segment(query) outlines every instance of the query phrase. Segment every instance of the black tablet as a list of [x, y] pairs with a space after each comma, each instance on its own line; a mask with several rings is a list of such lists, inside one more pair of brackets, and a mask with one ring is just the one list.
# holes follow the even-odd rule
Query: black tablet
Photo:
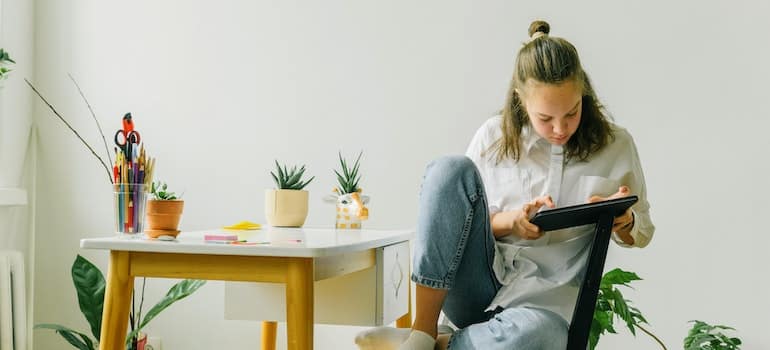
[[600, 215], [608, 213], [614, 217], [622, 214], [632, 205], [638, 201], [638, 196], [630, 196], [599, 202], [582, 204], [571, 206], [545, 210], [537, 213], [530, 221], [544, 231], [550, 231], [562, 229], [570, 227], [596, 223]]

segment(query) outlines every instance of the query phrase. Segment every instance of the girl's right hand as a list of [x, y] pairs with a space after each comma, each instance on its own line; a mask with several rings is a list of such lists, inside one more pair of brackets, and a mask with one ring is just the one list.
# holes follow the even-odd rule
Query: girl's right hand
[[[508, 226], [508, 232], [527, 240], [534, 240], [540, 238], [543, 234], [539, 227], [530, 222], [529, 218], [537, 212], [544, 205], [554, 209], [555, 206], [550, 196], [541, 196], [526, 204], [519, 210], [510, 211], [497, 214], [493, 221], [496, 221], [502, 219], [505, 223], [501, 222], [499, 223]], [[495, 226], [493, 222], [493, 227]]]

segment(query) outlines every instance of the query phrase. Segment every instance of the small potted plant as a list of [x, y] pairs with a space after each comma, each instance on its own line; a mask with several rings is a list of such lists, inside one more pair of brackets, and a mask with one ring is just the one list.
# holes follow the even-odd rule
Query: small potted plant
[[369, 196], [361, 195], [362, 190], [358, 185], [361, 176], [359, 173], [360, 160], [362, 155], [361, 151], [352, 167], [348, 167], [347, 163], [339, 152], [339, 157], [341, 172], [334, 170], [340, 185], [332, 189], [335, 194], [324, 196], [324, 201], [336, 204], [336, 220], [335, 227], [339, 229], [360, 229], [362, 220], [368, 220], [368, 210], [365, 206], [369, 201]]
[[178, 228], [184, 205], [184, 201], [179, 198], [174, 192], [168, 191], [168, 184], [159, 181], [152, 182], [151, 189], [151, 197], [147, 202], [146, 218], [147, 220], [147, 228], [144, 232], [148, 237], [155, 238], [162, 236], [167, 236], [176, 237], [180, 232]]
[[285, 227], [301, 227], [305, 222], [308, 212], [308, 191], [302, 189], [314, 179], [314, 176], [303, 182], [303, 177], [305, 170], [304, 164], [298, 169], [296, 165], [289, 169], [284, 165], [283, 167], [275, 160], [276, 172], [270, 172], [276, 185], [276, 189], [268, 189], [265, 193], [265, 213], [268, 224], [272, 226]]

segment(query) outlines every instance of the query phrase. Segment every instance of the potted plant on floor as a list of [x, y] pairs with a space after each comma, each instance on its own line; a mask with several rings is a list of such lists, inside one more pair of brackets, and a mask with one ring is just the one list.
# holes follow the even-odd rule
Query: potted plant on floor
[[695, 320], [690, 322], [694, 324], [684, 341], [684, 350], [739, 350], [742, 343], [740, 339], [735, 337], [730, 337], [722, 333], [721, 330], [734, 330], [734, 328], [722, 325], [711, 325], [702, 321]]
[[178, 228], [184, 205], [184, 201], [179, 198], [176, 193], [168, 190], [168, 184], [158, 181], [151, 184], [151, 197], [147, 202], [146, 218], [148, 227], [145, 231], [145, 235], [152, 238], [157, 238], [161, 236], [165, 236], [176, 237], [180, 232]]
[[272, 226], [287, 227], [301, 227], [305, 222], [308, 212], [308, 191], [303, 190], [314, 178], [314, 176], [303, 182], [303, 177], [305, 170], [305, 164], [298, 168], [294, 165], [290, 170], [284, 165], [283, 167], [275, 160], [276, 172], [270, 172], [271, 175], [276, 185], [276, 189], [268, 189], [265, 193], [265, 214], [268, 224]]
[[[635, 329], [639, 329], [654, 339], [663, 350], [667, 349], [664, 343], [644, 326], [641, 324], [649, 324], [639, 309], [631, 305], [631, 301], [624, 298], [617, 286], [631, 287], [629, 283], [642, 279], [635, 273], [626, 271], [616, 268], [606, 273], [602, 278], [589, 336], [589, 349], [594, 350], [601, 336], [606, 333], [616, 333], [613, 325], [615, 317], [621, 319], [632, 334], [636, 335]], [[721, 325], [713, 326], [707, 323], [695, 320], [692, 328], [684, 340], [684, 350], [740, 350], [741, 339], [724, 335], [720, 330], [733, 330], [733, 328]]]
[[[77, 293], [80, 309], [89, 324], [93, 338], [83, 333], [58, 324], [37, 324], [34, 329], [48, 329], [53, 330], [78, 350], [94, 350], [98, 349], [101, 332], [102, 317], [106, 284], [103, 273], [88, 260], [79, 255], [73, 263], [71, 271], [73, 282]], [[140, 332], [148, 323], [169, 306], [193, 293], [206, 283], [206, 281], [186, 279], [177, 283], [169, 289], [165, 296], [143, 316], [142, 311], [144, 299], [144, 289], [145, 285], [143, 280], [141, 292], [138, 297], [134, 292], [129, 322], [131, 330], [126, 339], [126, 350], [143, 350], [143, 340], [147, 337]], [[138, 311], [135, 309], [137, 297], [140, 299]]]
[[335, 227], [339, 229], [360, 229], [362, 220], [368, 220], [368, 210], [365, 206], [369, 201], [369, 196], [361, 195], [362, 190], [358, 185], [362, 175], [359, 174], [360, 160], [363, 152], [360, 152], [352, 167], [348, 167], [348, 164], [339, 152], [340, 171], [334, 170], [338, 181], [339, 185], [332, 190], [335, 194], [324, 196], [324, 201], [336, 204], [336, 218]]

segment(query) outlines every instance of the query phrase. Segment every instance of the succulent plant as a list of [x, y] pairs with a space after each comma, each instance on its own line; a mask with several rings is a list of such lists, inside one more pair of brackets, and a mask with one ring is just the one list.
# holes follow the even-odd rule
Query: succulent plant
[[277, 170], [277, 175], [271, 171], [271, 174], [275, 182], [278, 189], [301, 190], [311, 182], [314, 178], [314, 176], [303, 182], [302, 177], [305, 171], [305, 165], [302, 165], [298, 170], [296, 165], [289, 170], [284, 164], [283, 168], [276, 160], [275, 162]]
[[359, 191], [358, 183], [361, 177], [358, 173], [362, 153], [361, 151], [351, 169], [348, 167], [340, 152], [339, 154], [339, 158], [342, 171], [342, 174], [336, 170], [334, 170], [339, 183], [337, 190], [339, 194], [345, 194]]
[[151, 194], [155, 200], [175, 200], [179, 197], [173, 192], [167, 190], [168, 187], [166, 183], [158, 181], [154, 181], [156, 182], [152, 182], [151, 189]]

